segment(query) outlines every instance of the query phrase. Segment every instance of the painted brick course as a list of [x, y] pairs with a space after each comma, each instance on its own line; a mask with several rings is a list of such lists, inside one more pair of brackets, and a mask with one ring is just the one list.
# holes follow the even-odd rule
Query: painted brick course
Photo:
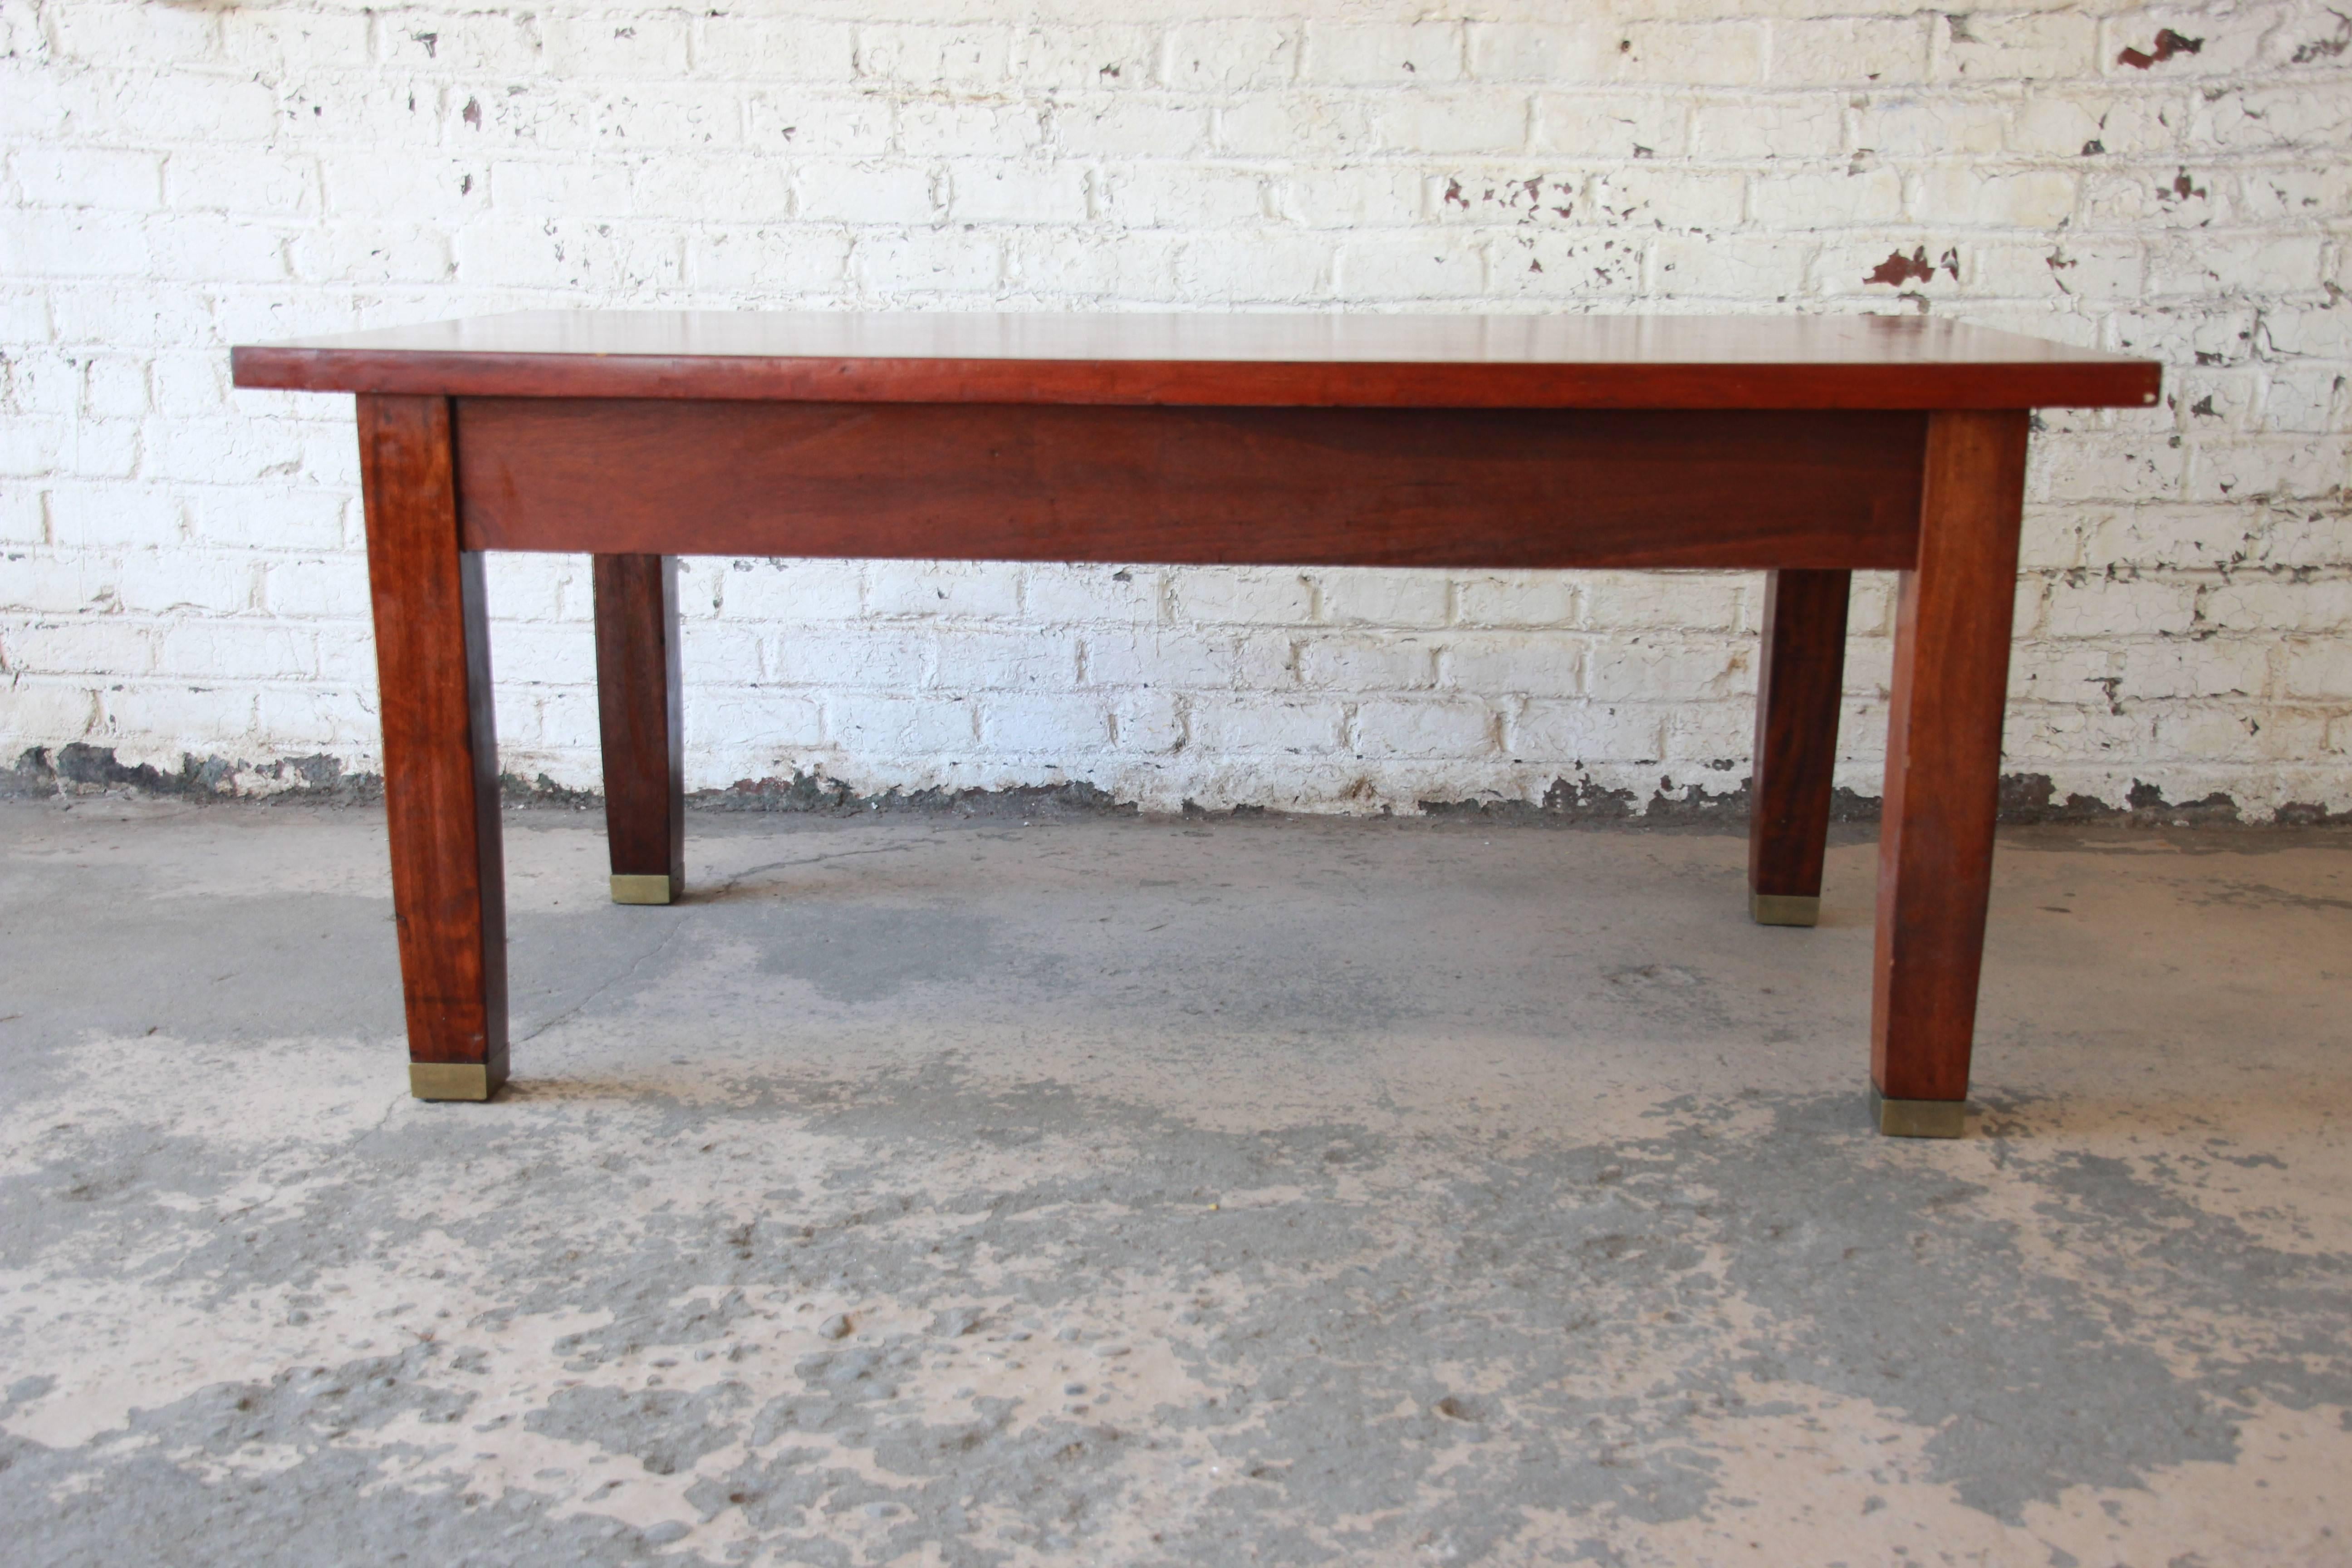
[[[176, 773], [183, 753], [236, 759], [256, 789], [313, 752], [374, 765], [372, 654], [349, 410], [335, 400], [229, 390], [229, 342], [524, 307], [1920, 310], [2166, 360], [2161, 410], [2046, 415], [2033, 452], [2007, 768], [2116, 805], [2143, 785], [2178, 802], [2224, 793], [2254, 818], [2293, 803], [2351, 808], [2352, 25], [2326, 5], [1995, 5], [1947, 15], [1853, 0], [1633, 0], [1609, 9], [1159, 0], [1100, 9], [990, 0], [763, 0], [749, 7], [552, 3], [508, 12], [304, 0], [259, 8], [0, 0], [0, 750], [88, 742]], [[696, 786], [818, 772], [863, 791], [1087, 782], [1139, 802], [1360, 811], [1475, 797], [1538, 799], [1557, 777], [1651, 796], [1732, 788], [1746, 772], [1761, 587], [1754, 576], [989, 567], [712, 560], [686, 572], [689, 776]], [[585, 561], [498, 557], [491, 573], [501, 738], [509, 772], [581, 787], [597, 780]], [[1840, 784], [1875, 795], [1892, 615], [1886, 578], [1857, 578]]]

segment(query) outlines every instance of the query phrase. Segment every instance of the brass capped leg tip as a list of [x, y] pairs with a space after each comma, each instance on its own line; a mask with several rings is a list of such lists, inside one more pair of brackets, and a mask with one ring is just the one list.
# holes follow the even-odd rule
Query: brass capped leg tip
[[667, 905], [672, 902], [673, 891], [670, 879], [667, 875], [614, 874], [610, 879], [612, 902], [626, 905]]
[[410, 1062], [410, 1088], [415, 1098], [428, 1100], [487, 1101], [498, 1086], [492, 1082], [488, 1065], [479, 1063]]
[[1812, 928], [1818, 924], [1821, 900], [1818, 896], [1782, 895], [1750, 892], [1750, 917], [1756, 924]]
[[1870, 1093], [1871, 1123], [1882, 1136], [1958, 1139], [1965, 1135], [1966, 1101], [1897, 1100], [1885, 1098], [1874, 1084]]

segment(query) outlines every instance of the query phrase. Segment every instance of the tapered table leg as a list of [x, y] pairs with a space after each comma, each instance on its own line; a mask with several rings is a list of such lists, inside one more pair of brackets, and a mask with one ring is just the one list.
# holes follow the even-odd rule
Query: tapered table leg
[[1762, 655], [1754, 753], [1749, 855], [1750, 913], [1758, 923], [1810, 927], [1817, 923], [1832, 794], [1852, 574], [1842, 570], [1782, 570], [1768, 573], [1762, 634]]
[[1881, 1132], [1957, 1137], [1962, 1130], [1990, 885], [2029, 419], [2023, 411], [1937, 412], [1928, 422], [1917, 566], [1901, 574], [1881, 846], [1873, 1012], [1873, 1102]]
[[668, 904], [684, 891], [683, 746], [676, 559], [653, 554], [599, 554], [593, 559], [593, 590], [602, 750], [613, 900], [623, 904]]
[[487, 1100], [508, 1077], [508, 1011], [502, 856], [495, 735], [481, 555], [460, 550], [449, 403], [443, 397], [362, 395], [357, 400], [370, 576], [378, 659], [387, 818], [414, 1094], [431, 1100]]

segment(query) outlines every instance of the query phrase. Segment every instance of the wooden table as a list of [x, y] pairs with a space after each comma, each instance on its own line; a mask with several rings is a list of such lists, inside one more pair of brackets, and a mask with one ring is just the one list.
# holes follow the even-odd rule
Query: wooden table
[[2151, 405], [2160, 395], [2158, 365], [1925, 318], [1423, 317], [1306, 315], [765, 315], [544, 312], [465, 321], [234, 350], [236, 385], [357, 393], [394, 884], [415, 1094], [486, 1100], [509, 1075], [502, 861], [482, 555], [492, 549], [591, 552], [613, 897], [621, 902], [666, 903], [684, 890], [677, 554], [1473, 569], [1733, 568], [1768, 571], [1749, 858], [1751, 915], [1767, 924], [1812, 925], [1819, 905], [1852, 570], [1901, 572], [1881, 847], [1872, 1031], [1873, 1118], [1882, 1132], [1957, 1136], [1962, 1126], [1987, 902], [2030, 409]]

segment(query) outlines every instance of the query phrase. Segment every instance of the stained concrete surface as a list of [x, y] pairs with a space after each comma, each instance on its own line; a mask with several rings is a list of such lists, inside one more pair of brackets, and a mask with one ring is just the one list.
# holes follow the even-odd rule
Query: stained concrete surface
[[1804, 933], [1745, 921], [1738, 837], [1440, 822], [694, 818], [691, 902], [667, 910], [609, 906], [593, 818], [548, 812], [509, 818], [516, 1083], [487, 1107], [407, 1099], [381, 819], [373, 812], [205, 807], [113, 799], [0, 807], [0, 1525], [10, 1563], [2330, 1563], [2352, 1561], [2351, 835], [2033, 829], [2002, 837], [1969, 1139], [1887, 1142], [1864, 1128], [1871, 846], [1833, 849], [1823, 927]]

